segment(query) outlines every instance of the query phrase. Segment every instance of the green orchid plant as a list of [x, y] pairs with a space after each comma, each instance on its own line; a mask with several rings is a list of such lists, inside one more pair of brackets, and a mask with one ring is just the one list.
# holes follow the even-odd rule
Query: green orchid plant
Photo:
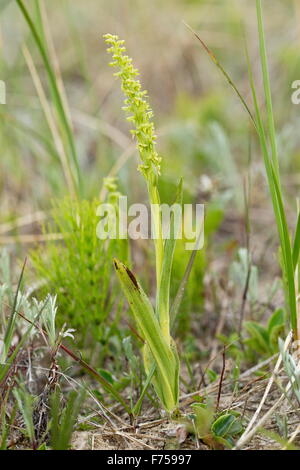
[[[156, 136], [152, 120], [153, 113], [147, 100], [147, 92], [142, 90], [141, 84], [137, 77], [140, 73], [133, 67], [132, 59], [127, 56], [124, 41], [119, 39], [116, 35], [106, 34], [104, 38], [109, 46], [108, 51], [112, 56], [111, 66], [118, 70], [114, 75], [120, 79], [122, 90], [125, 96], [125, 107], [123, 108], [128, 115], [127, 120], [133, 124], [131, 132], [136, 140], [141, 162], [139, 169], [146, 181], [154, 224], [155, 238], [154, 236], [156, 267], [156, 304], [155, 309], [146, 294], [132, 272], [116, 258], [113, 262], [123, 290], [130, 306], [140, 333], [144, 340], [143, 354], [145, 369], [148, 375], [146, 387], [151, 381], [165, 410], [170, 413], [178, 408], [179, 390], [179, 360], [175, 344], [170, 334], [170, 287], [173, 258], [176, 242], [177, 227], [173, 217], [170, 222], [170, 231], [171, 235], [167, 240], [163, 239], [158, 182], [160, 174], [160, 166], [161, 160], [156, 149]], [[182, 182], [179, 182], [176, 200], [177, 205], [182, 203]]]

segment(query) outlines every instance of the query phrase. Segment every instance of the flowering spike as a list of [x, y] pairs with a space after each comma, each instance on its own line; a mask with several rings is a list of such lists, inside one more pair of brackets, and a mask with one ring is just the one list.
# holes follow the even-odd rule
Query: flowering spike
[[117, 35], [107, 34], [104, 37], [106, 42], [110, 47], [106, 50], [112, 54], [113, 61], [109, 64], [119, 70], [114, 75], [121, 80], [122, 85], [121, 87], [125, 97], [124, 103], [125, 105], [124, 110], [129, 115], [127, 119], [134, 124], [135, 129], [131, 131], [137, 141], [137, 145], [142, 163], [139, 168], [147, 181], [160, 175], [160, 165], [161, 159], [156, 150], [156, 136], [153, 122], [151, 120], [153, 113], [151, 108], [147, 100], [148, 96], [146, 91], [142, 89], [140, 81], [136, 78], [139, 74], [138, 70], [133, 67], [132, 63], [132, 59], [125, 54], [126, 49], [123, 45], [124, 41], [119, 39]]

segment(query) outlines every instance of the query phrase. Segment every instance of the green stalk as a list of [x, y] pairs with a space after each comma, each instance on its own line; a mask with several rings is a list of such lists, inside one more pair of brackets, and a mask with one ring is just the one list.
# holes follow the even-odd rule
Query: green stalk
[[[176, 347], [170, 335], [170, 284], [174, 251], [176, 240], [173, 221], [171, 223], [173, 236], [165, 242], [163, 240], [160, 199], [157, 183], [160, 172], [160, 159], [155, 148], [156, 138], [152, 121], [153, 113], [146, 98], [148, 92], [142, 91], [140, 81], [136, 78], [139, 73], [132, 65], [132, 61], [125, 53], [124, 42], [114, 35], [108, 34], [104, 36], [109, 46], [108, 52], [112, 54], [113, 60], [110, 65], [119, 69], [114, 75], [121, 79], [121, 87], [125, 97], [125, 111], [129, 113], [128, 120], [135, 125], [131, 132], [136, 138], [141, 164], [139, 168], [146, 181], [153, 223], [156, 267], [156, 307], [155, 311], [146, 295], [132, 273], [120, 261], [114, 260], [115, 268], [124, 292], [130, 306], [140, 333], [145, 341], [143, 352], [145, 369], [148, 376], [140, 398], [134, 408], [133, 413], [137, 414], [141, 407], [142, 401], [151, 380], [164, 407], [168, 412], [172, 412], [178, 405], [179, 387], [179, 360]], [[179, 199], [182, 199], [182, 182], [179, 186]]]
[[[170, 238], [165, 240], [164, 251], [164, 255], [161, 276], [160, 283], [157, 296], [158, 300], [158, 306], [160, 325], [164, 336], [169, 346], [171, 344], [170, 327], [170, 287], [172, 270], [173, 258], [176, 245], [176, 237], [179, 229], [178, 222], [174, 217], [174, 213], [172, 211], [170, 223]], [[175, 203], [181, 206], [182, 202], [182, 180], [180, 180], [178, 187]]]
[[296, 269], [298, 263], [300, 250], [300, 212], [298, 207], [298, 213], [296, 227], [295, 231], [295, 235], [293, 245], [293, 259], [294, 269]]
[[3, 348], [2, 352], [0, 356], [0, 364], [5, 362], [7, 358], [10, 349], [12, 345], [12, 340], [15, 328], [17, 313], [16, 308], [17, 310], [18, 297], [20, 290], [21, 284], [23, 277], [27, 259], [25, 259], [18, 282], [11, 313], [8, 323], [6, 326], [3, 343]]
[[[65, 133], [69, 151], [67, 155], [70, 155], [71, 160], [68, 162], [70, 171], [76, 183], [77, 195], [82, 194], [82, 186], [81, 175], [75, 146], [73, 133], [66, 113], [61, 95], [58, 87], [56, 78], [48, 56], [47, 49], [43, 42], [43, 40], [40, 36], [38, 31], [29, 13], [22, 0], [16, 0], [17, 3], [28, 25], [42, 58], [47, 74], [54, 103], [60, 123], [61, 130]], [[71, 161], [75, 169], [71, 168]], [[39, 28], [42, 28], [41, 24]]]
[[275, 172], [279, 181], [279, 168], [278, 157], [274, 119], [270, 81], [269, 70], [267, 56], [265, 34], [264, 30], [263, 17], [262, 7], [261, 0], [256, 0], [257, 18], [258, 22], [259, 44], [260, 51], [263, 80], [265, 93], [269, 134], [271, 146], [273, 163]]
[[[286, 217], [284, 209], [282, 190], [281, 185], [276, 172], [273, 161], [269, 155], [266, 137], [261, 114], [258, 104], [257, 96], [253, 76], [249, 55], [247, 49], [246, 50], [250, 82], [251, 86], [256, 115], [257, 129], [264, 161], [271, 198], [279, 236], [281, 249], [283, 260], [283, 271], [284, 283], [286, 283], [288, 292], [288, 299], [291, 321], [291, 325], [294, 333], [294, 337], [297, 338], [297, 320], [296, 297], [294, 278], [293, 260], [291, 244]], [[267, 77], [264, 78], [268, 81]]]
[[297, 222], [294, 247], [292, 247], [283, 200], [283, 193], [280, 181], [279, 170], [279, 164], [276, 140], [276, 135], [270, 81], [267, 58], [266, 46], [262, 12], [261, 0], [256, 0], [256, 5], [258, 25], [259, 43], [265, 98], [267, 111], [268, 131], [268, 136], [271, 148], [271, 157], [269, 153], [267, 137], [264, 127], [262, 115], [259, 107], [248, 50], [246, 46], [246, 52], [250, 82], [255, 110], [255, 118], [245, 100], [229, 75], [200, 37], [193, 30], [193, 32], [213, 61], [225, 77], [228, 82], [232, 87], [250, 118], [258, 135], [263, 156], [270, 193], [279, 236], [282, 258], [282, 262], [283, 280], [286, 292], [286, 300], [290, 314], [290, 320], [295, 340], [300, 337], [300, 326], [296, 326], [300, 319], [297, 319], [297, 307], [295, 283], [295, 265], [299, 263], [300, 229]]
[[154, 382], [155, 389], [165, 408], [168, 412], [172, 412], [178, 405], [178, 377], [179, 363], [177, 355], [167, 342], [152, 306], [147, 296], [131, 271], [122, 263], [115, 259], [114, 261], [116, 272], [118, 276], [125, 295], [129, 303], [137, 325], [139, 330], [146, 342], [144, 354], [145, 365], [148, 373], [153, 370], [153, 359], [158, 367], [154, 372], [156, 379]]
[[[278, 229], [283, 259], [283, 267], [284, 283], [286, 283], [292, 330], [293, 328], [294, 338], [298, 339], [297, 316], [297, 310], [293, 253], [283, 202], [283, 196], [279, 174], [279, 167], [274, 120], [270, 80], [267, 58], [261, 0], [256, 0], [260, 51], [262, 72], [264, 85], [270, 143], [271, 144], [272, 158], [269, 157], [265, 134], [263, 127], [261, 114], [258, 106], [252, 73], [250, 76], [252, 90], [256, 111], [258, 126], [258, 131], [262, 149], [273, 206]], [[247, 63], [250, 65], [249, 58]]]
[[149, 198], [151, 206], [151, 211], [154, 222], [154, 229], [155, 233], [154, 244], [155, 248], [156, 268], [156, 278], [157, 292], [159, 292], [164, 254], [164, 250], [162, 232], [162, 225], [160, 209], [160, 199], [157, 187], [153, 182], [148, 182], [148, 190]]

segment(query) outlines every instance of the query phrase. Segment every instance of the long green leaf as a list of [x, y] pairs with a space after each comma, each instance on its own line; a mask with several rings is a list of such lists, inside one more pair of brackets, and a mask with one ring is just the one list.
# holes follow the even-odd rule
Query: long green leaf
[[4, 337], [4, 341], [3, 350], [0, 359], [0, 363], [6, 361], [7, 355], [10, 348], [14, 331], [16, 318], [17, 314], [16, 307], [17, 307], [18, 295], [20, 291], [21, 284], [23, 277], [24, 272], [26, 263], [26, 259], [25, 259], [18, 282], [11, 313], [6, 329]]
[[272, 99], [270, 81], [269, 71], [267, 57], [265, 34], [264, 29], [262, 7], [261, 0], [256, 0], [257, 18], [258, 22], [259, 44], [263, 79], [267, 111], [269, 134], [272, 152], [272, 158], [275, 172], [278, 179], [279, 179], [279, 168], [277, 148], [276, 137]]
[[[130, 306], [139, 330], [144, 338], [146, 345], [149, 349], [157, 366], [157, 370], [161, 381], [159, 395], [167, 411], [172, 411], [176, 408], [178, 399], [178, 386], [177, 382], [178, 374], [178, 357], [174, 352], [174, 348], [167, 343], [162, 333], [158, 319], [148, 298], [133, 274], [124, 264], [115, 259], [114, 265], [122, 287]], [[152, 367], [153, 361], [149, 357], [149, 366]]]
[[5, 378], [9, 370], [17, 356], [25, 344], [36, 322], [38, 322], [47, 303], [47, 300], [46, 300], [34, 320], [30, 325], [23, 335], [21, 339], [8, 358], [5, 359], [5, 363], [4, 364], [0, 364], [0, 388], [2, 382]]
[[213, 52], [201, 38], [188, 24], [184, 23], [190, 30], [194, 35], [200, 43], [204, 50], [206, 51], [210, 58], [223, 75], [228, 83], [232, 88], [249, 116], [250, 119], [256, 128], [256, 123], [253, 115], [248, 105], [243, 96], [229, 74], [222, 65], [217, 58]]
[[288, 300], [291, 318], [291, 324], [295, 333], [296, 331], [297, 320], [296, 299], [294, 277], [293, 262], [291, 246], [286, 217], [284, 209], [282, 191], [280, 182], [278, 178], [278, 174], [274, 168], [274, 160], [270, 158], [268, 150], [267, 142], [260, 109], [259, 109], [257, 97], [250, 60], [247, 48], [246, 49], [249, 75], [253, 98], [256, 114], [257, 126], [256, 126], [263, 155], [267, 178], [271, 196], [275, 218], [277, 225], [283, 259], [283, 272], [288, 291]]
[[188, 282], [196, 256], [198, 252], [198, 250], [196, 249], [192, 251], [192, 252], [183, 276], [170, 311], [170, 316], [171, 330], [175, 330], [175, 324], [177, 316], [185, 291]]
[[[61, 128], [65, 133], [68, 144], [69, 151], [75, 170], [76, 176], [77, 190], [79, 194], [82, 192], [82, 188], [81, 175], [72, 131], [64, 107], [63, 101], [57, 83], [56, 77], [47, 54], [47, 50], [31, 17], [28, 10], [25, 6], [22, 0], [16, 0], [17, 3], [29, 27], [40, 53], [45, 66], [53, 99], [58, 116], [60, 120]], [[73, 175], [73, 172], [70, 165], [71, 174]]]
[[297, 221], [294, 239], [293, 246], [293, 262], [294, 268], [295, 270], [299, 260], [300, 246], [300, 211], [299, 211], [297, 219]]
[[256, 0], [259, 39], [261, 62], [267, 111], [269, 136], [271, 147], [271, 159], [269, 153], [267, 139], [262, 117], [257, 98], [249, 55], [246, 47], [249, 75], [256, 116], [254, 117], [243, 97], [229, 75], [224, 69], [212, 52], [195, 32], [193, 32], [213, 61], [223, 74], [236, 93], [254, 125], [259, 138], [265, 166], [273, 207], [275, 217], [278, 230], [283, 261], [283, 275], [286, 285], [288, 293], [288, 302], [291, 319], [291, 324], [296, 338], [297, 336], [297, 320], [296, 297], [294, 273], [294, 262], [297, 252], [292, 250], [287, 222], [284, 208], [282, 192], [279, 175], [279, 166], [274, 119], [269, 72], [268, 67], [262, 12], [261, 0]]
[[285, 273], [288, 292], [290, 312], [291, 318], [291, 324], [292, 328], [295, 333], [297, 332], [297, 313], [296, 294], [295, 289], [294, 268], [292, 251], [289, 233], [284, 209], [281, 196], [281, 192], [274, 170], [272, 166], [274, 184], [278, 202], [278, 208], [282, 222], [283, 236], [282, 245], [282, 249], [285, 254]]
[[133, 407], [132, 412], [135, 417], [139, 415], [144, 397], [150, 384], [156, 370], [156, 365], [154, 362], [148, 374], [143, 388], [139, 398], [135, 406]]
[[[170, 345], [170, 286], [174, 253], [176, 244], [178, 231], [181, 223], [181, 219], [176, 221], [177, 217], [172, 210], [170, 221], [170, 228], [169, 238], [166, 239], [164, 246], [164, 254], [160, 285], [158, 295], [158, 316], [163, 335]], [[180, 180], [177, 190], [177, 193], [174, 205], [182, 207], [182, 180]]]

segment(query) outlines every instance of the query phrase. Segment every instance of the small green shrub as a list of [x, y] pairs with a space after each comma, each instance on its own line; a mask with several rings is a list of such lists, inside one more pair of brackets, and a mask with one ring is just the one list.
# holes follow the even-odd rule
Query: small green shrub
[[41, 288], [42, 291], [53, 292], [57, 297], [60, 308], [57, 315], [57, 323], [61, 327], [66, 321], [70, 327], [77, 329], [77, 335], [91, 333], [96, 340], [103, 339], [106, 326], [104, 322], [118, 300], [112, 273], [112, 258], [118, 256], [127, 259], [127, 240], [100, 240], [97, 236], [97, 226], [99, 219], [96, 213], [99, 201], [76, 201], [68, 198], [62, 201], [56, 202], [52, 212], [53, 220], [46, 228], [46, 233], [56, 233], [63, 239], [58, 241], [51, 241], [32, 252], [32, 261], [38, 276], [46, 281], [45, 286]]

